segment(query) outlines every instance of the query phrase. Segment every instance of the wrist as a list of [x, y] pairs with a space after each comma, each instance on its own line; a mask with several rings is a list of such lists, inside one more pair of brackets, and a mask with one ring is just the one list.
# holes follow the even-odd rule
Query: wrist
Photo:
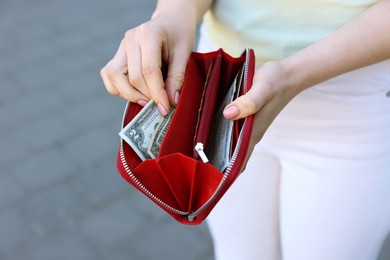
[[304, 89], [302, 82], [302, 74], [293, 63], [286, 59], [287, 60], [275, 61], [270, 61], [265, 63], [260, 67], [261, 71], [258, 73], [261, 75], [263, 82], [275, 91], [281, 91], [286, 92], [293, 93], [297, 94]]
[[300, 92], [324, 80], [327, 80], [323, 76], [323, 69], [318, 70], [317, 62], [315, 59], [311, 60], [309, 55], [302, 55], [301, 56], [299, 52], [281, 61], [282, 66], [284, 70], [286, 77], [285, 76], [287, 86], [289, 89], [293, 89], [297, 92]]
[[157, 4], [156, 8], [152, 15], [152, 19], [164, 14], [170, 14], [176, 17], [181, 17], [185, 21], [193, 23], [196, 28], [197, 23], [201, 20], [204, 14], [210, 7], [212, 3], [212, 0], [201, 1], [177, 0], [165, 0], [163, 1], [159, 0]]

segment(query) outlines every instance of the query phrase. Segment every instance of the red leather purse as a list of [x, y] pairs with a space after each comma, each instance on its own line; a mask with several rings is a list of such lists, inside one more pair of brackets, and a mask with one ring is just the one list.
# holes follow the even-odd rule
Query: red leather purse
[[[171, 216], [181, 223], [186, 224], [199, 224], [205, 219], [216, 204], [240, 174], [248, 150], [253, 123], [253, 116], [234, 121], [233, 130], [232, 153], [227, 166], [223, 171], [219, 171], [216, 167], [201, 160], [202, 150], [199, 154], [194, 151], [194, 143], [200, 142], [206, 146], [206, 152], [212, 125], [218, 107], [237, 74], [242, 71], [238, 96], [248, 92], [252, 84], [255, 67], [254, 51], [247, 48], [239, 58], [233, 58], [221, 49], [220, 50], [208, 53], [192, 53], [189, 59], [179, 100], [168, 129], [164, 138], [157, 158], [143, 161], [122, 138], [118, 154], [117, 167], [119, 172], [124, 179], [148, 197]], [[126, 126], [137, 114], [143, 108], [133, 103], [128, 103], [123, 116], [122, 128]]]

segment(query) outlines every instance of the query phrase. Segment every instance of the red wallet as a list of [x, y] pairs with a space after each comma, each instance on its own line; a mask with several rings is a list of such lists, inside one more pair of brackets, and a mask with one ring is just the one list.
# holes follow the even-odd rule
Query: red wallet
[[[162, 142], [157, 158], [142, 161], [132, 148], [122, 139], [118, 153], [117, 168], [122, 177], [179, 222], [185, 224], [200, 224], [208, 215], [224, 194], [240, 174], [248, 150], [253, 124], [253, 116], [234, 121], [232, 129], [231, 155], [226, 168], [222, 171], [209, 163], [202, 160], [203, 149], [199, 152], [195, 151], [194, 144], [202, 143], [207, 154], [210, 136], [216, 116], [221, 116], [217, 111], [236, 76], [241, 73], [237, 96], [242, 95], [248, 92], [252, 84], [255, 67], [255, 58], [253, 50], [247, 48], [241, 56], [236, 58], [232, 57], [221, 49], [210, 53], [198, 53], [194, 52], [190, 55], [179, 100], [168, 129]], [[122, 123], [122, 129], [133, 119], [142, 108], [137, 104], [128, 102], [125, 110]]]

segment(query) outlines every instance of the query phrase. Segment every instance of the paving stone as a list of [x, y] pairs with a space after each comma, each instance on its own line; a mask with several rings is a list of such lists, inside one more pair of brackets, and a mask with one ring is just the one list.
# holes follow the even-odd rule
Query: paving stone
[[38, 118], [43, 114], [50, 113], [54, 110], [60, 109], [61, 105], [60, 100], [56, 99], [56, 93], [49, 89], [47, 91], [35, 92], [28, 95], [23, 95], [19, 98], [10, 103], [5, 107], [0, 110], [0, 117], [2, 121], [2, 129], [15, 129], [23, 126], [27, 122], [35, 121]]
[[26, 220], [31, 225], [31, 229], [38, 235], [42, 235], [57, 226], [64, 226], [68, 220], [74, 218], [88, 210], [88, 206], [85, 200], [80, 195], [76, 193], [64, 184], [59, 184], [48, 188], [40, 192], [30, 196], [30, 198], [24, 204], [19, 207]]
[[150, 225], [160, 224], [165, 226], [165, 222], [173, 222], [170, 216], [147, 197], [141, 193], [129, 184], [128, 185], [129, 192], [133, 194], [131, 198], [127, 200], [132, 210], [133, 214], [138, 214], [142, 215], [144, 221]]
[[[149, 248], [146, 258], [144, 250], [136, 250], [140, 242], [133, 241], [143, 234], [158, 232], [160, 237], [181, 235], [182, 231], [172, 227], [173, 220], [163, 211], [123, 180], [116, 169], [116, 159], [119, 142], [118, 134], [125, 102], [107, 93], [99, 75], [100, 70], [115, 52], [126, 30], [148, 19], [151, 15], [155, 4], [155, 0], [135, 1], [120, 0], [113, 2], [88, 0], [84, 1], [14, 0], [0, 1], [0, 57], [0, 84], [3, 90], [0, 100], [0, 232], [0, 259], [103, 259], [153, 259], [164, 243], [163, 239]], [[186, 232], [186, 239], [188, 246], [192, 238], [199, 251], [198, 259], [210, 254], [209, 245], [205, 244], [201, 250], [204, 229], [197, 232]]]
[[78, 231], [73, 229], [74, 230], [62, 230], [62, 231], [46, 237], [45, 239], [42, 239], [20, 252], [15, 252], [11, 257], [10, 255], [9, 260], [19, 260], [49, 260], [53, 259], [58, 260], [94, 260], [99, 259], [98, 256], [97, 251], [93, 243], [84, 238], [80, 235]]
[[36, 152], [32, 147], [28, 147], [19, 137], [15, 132], [5, 131], [0, 131], [0, 170], [1, 174], [7, 167], [13, 167], [19, 164], [24, 161]]
[[[70, 106], [76, 102], [88, 102], [92, 96], [100, 95], [101, 96], [107, 96], [104, 86], [98, 74], [90, 73], [86, 73], [88, 74], [83, 74], [76, 77], [72, 77], [67, 79], [59, 79], [56, 83], [56, 90], [59, 95], [61, 99], [66, 100], [69, 105]], [[68, 107], [64, 107], [65, 111]], [[107, 101], [109, 100], [107, 97]]]
[[15, 166], [15, 171], [14, 176], [19, 182], [19, 183], [25, 187], [29, 190], [35, 190], [39, 188], [48, 187], [52, 184], [60, 181], [64, 179], [75, 172], [78, 168], [58, 150], [50, 149], [50, 150], [31, 155], [24, 160], [19, 162], [19, 164]]
[[80, 228], [82, 235], [94, 241], [99, 247], [101, 252], [107, 252], [114, 246], [124, 241], [128, 241], [136, 234], [145, 229], [147, 224], [142, 219], [142, 215], [134, 214], [130, 205], [126, 199], [119, 199], [106, 206], [106, 207], [84, 219], [81, 223]]
[[85, 167], [89, 168], [100, 161], [115, 158], [114, 155], [116, 154], [117, 148], [116, 142], [109, 142], [109, 138], [115, 136], [116, 134], [107, 132], [103, 127], [95, 126], [85, 132], [80, 133], [79, 135], [68, 141], [63, 146], [62, 150], [66, 157], [70, 159], [72, 163], [80, 165], [84, 168]]
[[[115, 118], [117, 119], [119, 129], [122, 116], [123, 111], [118, 108], [114, 110], [112, 106], [111, 98], [107, 95], [99, 96], [90, 96], [91, 100], [87, 102], [80, 101], [79, 103], [75, 104], [74, 103], [71, 107], [67, 107], [65, 111], [63, 111], [65, 119], [69, 122], [78, 126], [82, 128], [94, 125], [100, 122]], [[91, 128], [90, 131], [95, 130]], [[123, 105], [124, 108], [124, 102]]]
[[17, 208], [16, 208], [1, 212], [0, 213], [0, 260], [7, 255], [13, 250], [14, 250], [19, 246], [28, 241], [32, 238], [34, 233], [29, 224], [24, 217], [19, 214]]
[[[197, 229], [201, 227], [188, 227], [172, 221], [167, 223], [164, 225], [154, 226], [133, 239], [133, 246], [142, 257], [144, 260], [167, 259], [177, 260], [182, 259], [194, 260], [199, 259], [199, 256], [204, 254], [209, 248], [205, 246], [205, 242], [199, 239], [195, 239], [192, 234], [193, 229]], [[209, 257], [203, 260], [213, 259]]]
[[[19, 97], [22, 93], [22, 92], [20, 88], [16, 86], [15, 79], [14, 79], [8, 75], [9, 76], [4, 76], [0, 77], [0, 85], [2, 92], [1, 91], [0, 102], [0, 109], [6, 105], [7, 103], [11, 102]], [[0, 70], [1, 72], [1, 67]]]
[[101, 62], [100, 63], [101, 58], [88, 51], [85, 45], [82, 49], [78, 48], [72, 49], [70, 47], [63, 47], [67, 50], [61, 51], [60, 55], [61, 59], [59, 63], [59, 67], [60, 65], [62, 70], [59, 71], [65, 72], [70, 71], [69, 77], [74, 73], [81, 72], [82, 74], [89, 73], [93, 73], [98, 76], [99, 74]]
[[[46, 52], [37, 55], [42, 62], [37, 65], [32, 62], [35, 57], [19, 57], [20, 62], [19, 66], [20, 71], [16, 77], [16, 84], [21, 88], [23, 88], [23, 96], [29, 93], [36, 93], [39, 95], [43, 93], [47, 93], [52, 94], [52, 84], [61, 74], [61, 70], [55, 67], [55, 63], [51, 60], [54, 53]], [[35, 54], [41, 51], [35, 50], [35, 46], [32, 46], [33, 49], [28, 50]], [[37, 97], [36, 100], [42, 100], [44, 97]]]
[[125, 195], [130, 193], [128, 185], [124, 181], [119, 174], [116, 169], [115, 158], [112, 158], [112, 160], [107, 160], [102, 163], [104, 164], [98, 164], [90, 170], [84, 172], [72, 179], [68, 185], [71, 188], [84, 196], [88, 201], [92, 205], [98, 205], [103, 202], [107, 201], [119, 194], [123, 194]]
[[[139, 254], [135, 251], [134, 251], [132, 246], [124, 246], [123, 248], [119, 248], [115, 250], [115, 248], [112, 252], [104, 254], [102, 258], [102, 259], [106, 259], [125, 260], [130, 260], [128, 259], [135, 260], [144, 260], [146, 259], [142, 256], [138, 255]], [[160, 259], [162, 260], [162, 258], [158, 258]]]
[[25, 196], [25, 190], [10, 176], [11, 172], [3, 169], [3, 170], [0, 174], [0, 210], [6, 206], [11, 205]]
[[70, 124], [65, 121], [58, 115], [52, 115], [47, 115], [36, 120], [19, 128], [15, 131], [15, 135], [24, 143], [35, 149], [40, 149], [54, 145], [59, 142], [63, 142], [68, 136], [78, 129], [72, 124]]

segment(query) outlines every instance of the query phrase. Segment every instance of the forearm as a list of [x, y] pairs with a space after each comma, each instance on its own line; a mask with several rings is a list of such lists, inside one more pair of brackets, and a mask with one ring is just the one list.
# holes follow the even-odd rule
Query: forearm
[[162, 13], [169, 11], [176, 11], [176, 14], [182, 16], [184, 19], [189, 20], [196, 24], [201, 20], [203, 16], [206, 12], [211, 6], [214, 0], [158, 0], [157, 5], [152, 17], [153, 18], [157, 16]]
[[287, 72], [288, 84], [291, 87], [303, 90], [304, 89], [321, 82], [349, 71], [357, 69], [383, 60], [390, 59], [390, 0], [382, 0], [367, 10], [356, 18], [326, 38], [306, 48], [286, 59], [282, 61], [283, 66]]

